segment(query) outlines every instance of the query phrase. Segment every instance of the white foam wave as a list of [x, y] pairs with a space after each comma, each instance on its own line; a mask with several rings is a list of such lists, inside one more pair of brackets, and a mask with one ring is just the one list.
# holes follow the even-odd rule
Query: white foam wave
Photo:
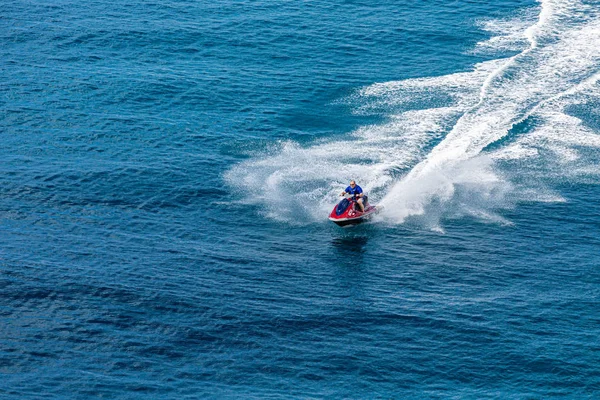
[[[394, 184], [382, 202], [390, 211], [389, 216], [400, 222], [410, 215], [422, 214], [425, 207], [434, 200], [449, 204], [458, 186], [466, 184], [462, 172], [467, 161], [481, 156], [483, 150], [491, 144], [505, 137], [514, 126], [542, 108], [551, 108], [550, 102], [578, 90], [582, 82], [594, 76], [600, 64], [600, 23], [594, 18], [580, 11], [586, 8], [578, 2], [543, 1], [540, 16], [537, 22], [524, 32], [531, 45], [521, 53], [508, 59], [486, 77], [479, 91], [479, 101], [471, 109], [464, 113], [441, 143], [437, 146], [399, 182]], [[480, 167], [468, 164], [472, 174], [473, 194], [494, 192], [503, 180], [495, 169], [486, 164]], [[555, 145], [554, 151], [561, 154], [566, 162], [576, 158], [576, 153]], [[510, 152], [514, 158], [525, 149], [522, 142]], [[486, 177], [485, 181], [481, 181], [480, 176]]]
[[[486, 21], [481, 25], [494, 36], [476, 46], [491, 51], [518, 50], [519, 54], [478, 64], [472, 71], [435, 77], [373, 84], [356, 93], [357, 113], [384, 113], [388, 115], [388, 123], [362, 127], [343, 140], [332, 140], [305, 147], [286, 141], [275, 150], [235, 166], [226, 176], [229, 183], [247, 193], [246, 201], [260, 205], [268, 216], [289, 221], [322, 220], [349, 179], [354, 178], [385, 206], [385, 219], [399, 224], [409, 218], [420, 219], [433, 229], [441, 229], [440, 221], [442, 217], [467, 216], [493, 222], [508, 223], [496, 212], [521, 200], [544, 201], [564, 201], [562, 197], [537, 179], [527, 179], [527, 175], [539, 177], [540, 168], [560, 174], [567, 170], [589, 173], [590, 155], [585, 149], [600, 148], [600, 136], [580, 119], [566, 113], [571, 105], [584, 103], [598, 94], [600, 59], [600, 22], [598, 8], [577, 0], [541, 0], [535, 20], [529, 10], [512, 20]], [[514, 126], [532, 119], [534, 127], [525, 132]], [[361, 148], [361, 158], [356, 158], [356, 148]], [[299, 192], [304, 193], [300, 200], [294, 196]]]
[[473, 52], [478, 53], [514, 52], [520, 52], [530, 46], [530, 42], [526, 35], [527, 29], [538, 21], [539, 10], [535, 9], [528, 9], [513, 18], [501, 19], [492, 19], [481, 21], [478, 25], [485, 31], [491, 34], [490, 38], [477, 44]]

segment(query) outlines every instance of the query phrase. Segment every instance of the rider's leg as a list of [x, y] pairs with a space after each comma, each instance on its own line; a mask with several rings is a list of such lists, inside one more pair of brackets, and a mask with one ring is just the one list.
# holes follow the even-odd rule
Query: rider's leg
[[358, 203], [360, 207], [362, 212], [364, 212], [363, 198], [358, 198], [357, 203]]

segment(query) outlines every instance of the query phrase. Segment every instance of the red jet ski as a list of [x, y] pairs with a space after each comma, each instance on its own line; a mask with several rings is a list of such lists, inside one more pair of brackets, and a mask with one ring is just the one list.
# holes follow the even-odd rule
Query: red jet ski
[[360, 211], [360, 207], [353, 197], [348, 197], [340, 201], [333, 209], [329, 216], [329, 220], [340, 226], [344, 226], [358, 224], [368, 219], [379, 211], [378, 207], [368, 204], [365, 207], [364, 212]]

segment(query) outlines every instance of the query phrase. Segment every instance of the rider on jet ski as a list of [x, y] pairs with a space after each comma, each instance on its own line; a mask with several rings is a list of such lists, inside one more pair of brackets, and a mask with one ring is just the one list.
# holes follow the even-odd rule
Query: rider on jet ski
[[354, 180], [350, 180], [350, 185], [339, 195], [343, 196], [345, 193], [352, 195], [357, 202], [361, 209], [361, 212], [365, 212], [364, 211], [365, 204], [367, 204], [368, 196], [364, 195], [362, 188], [356, 184]]

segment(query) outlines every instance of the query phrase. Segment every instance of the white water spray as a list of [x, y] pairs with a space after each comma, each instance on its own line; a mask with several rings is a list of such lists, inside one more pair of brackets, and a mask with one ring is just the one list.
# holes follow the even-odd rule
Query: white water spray
[[[598, 134], [577, 118], [566, 113], [568, 107], [597, 97], [600, 63], [600, 7], [595, 8], [578, 0], [542, 0], [535, 21], [527, 12], [514, 21], [488, 21], [483, 25], [495, 35], [478, 45], [476, 51], [505, 51], [521, 45], [520, 52], [510, 57], [477, 64], [472, 72], [375, 84], [359, 91], [357, 113], [403, 108], [404, 104], [440, 104], [436, 99], [444, 99], [445, 106], [398, 112], [389, 116], [389, 123], [362, 127], [345, 140], [322, 142], [305, 148], [290, 142], [283, 143], [269, 154], [251, 159], [234, 167], [225, 177], [231, 184], [250, 194], [244, 201], [260, 205], [266, 216], [290, 222], [301, 220], [322, 221], [337, 200], [337, 193], [353, 177], [370, 193], [373, 200], [380, 199], [385, 208], [384, 220], [401, 224], [410, 216], [437, 230], [443, 217], [468, 216], [492, 222], [506, 222], [496, 212], [521, 200], [563, 200], [560, 196], [540, 184], [540, 179], [526, 179], [527, 174], [539, 177], [539, 165], [548, 174], [579, 170], [590, 172], [581, 161], [582, 147], [599, 148]], [[529, 119], [535, 119], [533, 126], [527, 133], [511, 135], [514, 126]], [[306, 194], [305, 199], [289, 202], [300, 188]], [[514, 183], [514, 179], [530, 183], [528, 187]], [[356, 157], [356, 148], [360, 148], [361, 158]]]
[[[489, 206], [496, 207], [510, 186], [493, 165], [486, 161], [478, 165], [473, 160], [485, 160], [494, 155], [482, 153], [486, 147], [505, 137], [514, 125], [524, 120], [556, 99], [577, 91], [582, 82], [594, 76], [600, 64], [600, 24], [588, 15], [585, 23], [571, 24], [572, 20], [584, 20], [581, 10], [586, 8], [578, 2], [542, 1], [542, 8], [538, 21], [523, 32], [530, 46], [520, 53], [507, 59], [487, 76], [480, 89], [478, 102], [461, 116], [447, 136], [418, 164], [399, 182], [394, 184], [381, 203], [386, 206], [388, 216], [398, 222], [404, 221], [407, 216], [424, 214], [428, 205], [434, 202], [451, 203], [458, 189], [468, 190], [472, 196], [492, 198]], [[465, 168], [468, 172], [465, 180]]]

